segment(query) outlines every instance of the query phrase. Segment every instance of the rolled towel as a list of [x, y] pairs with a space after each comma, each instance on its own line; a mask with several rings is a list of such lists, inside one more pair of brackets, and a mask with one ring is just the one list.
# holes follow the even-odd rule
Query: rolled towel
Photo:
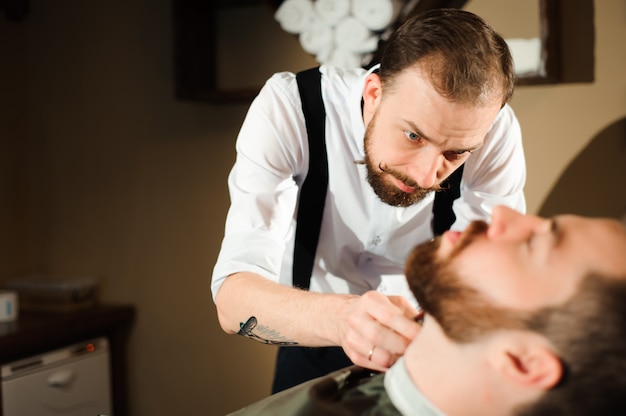
[[515, 73], [519, 75], [524, 74], [540, 74], [544, 70], [541, 58], [541, 40], [538, 38], [525, 39], [517, 38], [512, 38], [510, 39], [505, 39], [510, 49], [514, 64], [515, 69]]
[[329, 64], [331, 60], [332, 55], [334, 51], [334, 45], [332, 45], [332, 46], [321, 51], [315, 55], [315, 58], [318, 63], [323, 64]]
[[361, 67], [361, 63], [362, 59], [361, 55], [341, 48], [337, 48], [332, 51], [327, 62], [326, 63], [333, 66], [344, 68], [356, 68]]
[[330, 25], [334, 25], [349, 14], [351, 6], [350, 0], [315, 0], [314, 7], [320, 19]]
[[314, 9], [313, 4], [310, 0], [284, 0], [277, 10], [274, 17], [280, 24], [281, 28], [288, 33], [297, 34], [302, 33], [312, 25], [315, 20], [316, 13]]
[[323, 54], [330, 49], [334, 48], [334, 31], [332, 27], [318, 19], [313, 24], [300, 34], [299, 39], [301, 45], [306, 52], [313, 55]]
[[378, 46], [378, 38], [358, 20], [355, 18], [349, 16], [338, 23], [335, 29], [335, 42], [338, 46], [340, 48], [356, 53], [368, 53], [376, 50]]
[[352, 7], [352, 15], [362, 22], [367, 28], [373, 31], [381, 31], [394, 21], [402, 9], [403, 2], [400, 0], [353, 0]]

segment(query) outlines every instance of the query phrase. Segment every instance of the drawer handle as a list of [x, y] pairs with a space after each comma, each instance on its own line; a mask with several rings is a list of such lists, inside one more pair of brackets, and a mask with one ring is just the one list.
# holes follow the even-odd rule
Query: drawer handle
[[59, 388], [65, 387], [71, 384], [75, 377], [74, 371], [67, 369], [62, 369], [55, 372], [48, 377], [47, 382], [49, 386], [54, 387], [61, 387]]

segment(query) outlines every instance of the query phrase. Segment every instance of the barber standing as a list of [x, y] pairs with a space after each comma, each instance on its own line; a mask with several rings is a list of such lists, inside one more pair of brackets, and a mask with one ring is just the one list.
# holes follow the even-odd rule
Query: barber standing
[[273, 393], [352, 364], [383, 371], [394, 363], [419, 331], [417, 304], [403, 278], [404, 261], [414, 246], [449, 228], [464, 229], [472, 219], [488, 219], [493, 206], [502, 204], [525, 212], [524, 187], [526, 170], [519, 124], [507, 102], [513, 92], [515, 77], [511, 55], [504, 40], [477, 15], [458, 9], [436, 9], [409, 19], [388, 39], [380, 64], [368, 71], [324, 66], [299, 75], [285, 72], [272, 75], [251, 105], [237, 139], [237, 158], [228, 180], [231, 200], [221, 250], [213, 272], [212, 291], [222, 329], [279, 347]]

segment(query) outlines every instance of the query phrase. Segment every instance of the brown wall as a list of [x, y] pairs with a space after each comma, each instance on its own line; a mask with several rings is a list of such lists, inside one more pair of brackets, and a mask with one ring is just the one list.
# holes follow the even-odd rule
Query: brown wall
[[[31, 0], [31, 14], [17, 25], [0, 18], [0, 232], [0, 280], [22, 273], [49, 273], [72, 276], [93, 274], [102, 278], [103, 300], [135, 303], [138, 314], [129, 345], [129, 380], [133, 416], [222, 415], [268, 394], [275, 349], [220, 332], [209, 292], [210, 273], [219, 248], [228, 201], [226, 178], [234, 157], [234, 140], [248, 104], [210, 105], [176, 101], [174, 97], [170, 0], [87, 2], [76, 0]], [[596, 79], [593, 83], [526, 87], [517, 90], [512, 103], [522, 125], [529, 168], [527, 190], [528, 212], [537, 212], [561, 173], [595, 135], [626, 113], [626, 47], [626, 4], [621, 0], [604, 0], [596, 3]], [[276, 48], [275, 39], [267, 39], [267, 45]], [[502, 11], [501, 19], [516, 19]]]
[[[0, 66], [0, 242], [0, 276], [15, 273], [19, 260], [15, 258], [18, 254], [16, 240], [18, 236], [18, 226], [20, 206], [24, 202], [19, 192], [21, 164], [26, 158], [24, 151], [28, 139], [25, 119], [27, 112], [24, 87], [26, 83], [26, 78], [23, 72], [24, 66], [23, 42], [22, 32], [17, 25], [7, 25], [0, 23], [0, 55], [4, 61]], [[13, 62], [9, 66], [6, 62]]]

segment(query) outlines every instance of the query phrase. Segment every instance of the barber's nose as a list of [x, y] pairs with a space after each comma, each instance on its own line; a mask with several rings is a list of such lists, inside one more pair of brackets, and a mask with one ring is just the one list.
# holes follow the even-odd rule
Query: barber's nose
[[532, 233], [550, 229], [550, 221], [540, 217], [530, 215], [526, 215], [505, 206], [497, 206], [493, 208], [490, 225], [486, 236], [491, 239], [525, 239]]
[[438, 180], [438, 173], [441, 166], [441, 163], [437, 157], [429, 159], [424, 159], [419, 162], [419, 166], [417, 166], [416, 173], [414, 179], [420, 187], [425, 188], [430, 188], [437, 184]]

